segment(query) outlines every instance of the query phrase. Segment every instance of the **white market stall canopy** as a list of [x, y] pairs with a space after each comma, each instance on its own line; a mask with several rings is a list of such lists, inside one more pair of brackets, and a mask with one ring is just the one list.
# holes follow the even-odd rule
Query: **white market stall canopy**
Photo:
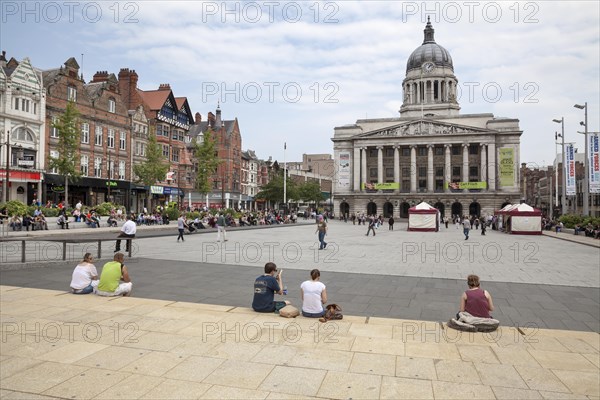
[[434, 232], [439, 229], [439, 210], [424, 202], [423, 202], [409, 209], [408, 231], [427, 231]]

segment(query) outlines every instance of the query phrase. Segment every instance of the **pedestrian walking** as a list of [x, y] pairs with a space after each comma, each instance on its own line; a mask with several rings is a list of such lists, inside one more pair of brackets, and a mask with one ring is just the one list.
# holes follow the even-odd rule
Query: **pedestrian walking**
[[444, 223], [447, 230], [449, 226], [449, 221], [448, 217], [444, 217]]
[[182, 242], [184, 241], [184, 231], [187, 226], [184, 215], [182, 215], [184, 214], [180, 215], [177, 221], [178, 228], [179, 234], [177, 238], [177, 241], [178, 243], [181, 238]]
[[471, 228], [471, 222], [466, 216], [463, 220], [462, 224], [463, 226], [463, 232], [465, 236], [465, 240], [468, 240], [469, 238], [469, 232]]
[[486, 228], [486, 223], [484, 219], [482, 219], [481, 224], [481, 235], [485, 235], [486, 230], [487, 226]]
[[373, 236], [377, 235], [376, 234], [375, 231], [375, 227], [376, 221], [375, 223], [375, 218], [371, 217], [369, 219], [369, 223], [368, 230], [366, 236], [369, 236], [370, 231], [372, 230], [373, 232]]
[[395, 222], [393, 217], [391, 216], [388, 220], [389, 230], [392, 230], [393, 232], [393, 228], [394, 222]]
[[327, 244], [324, 239], [327, 233], [327, 222], [324, 221], [324, 217], [323, 216], [319, 216], [318, 218], [317, 231], [314, 233], [318, 233], [318, 239], [320, 243], [320, 244], [319, 250], [322, 250], [326, 248]]
[[226, 234], [226, 226], [225, 219], [222, 212], [220, 212], [218, 217], [217, 218], [216, 223], [218, 231], [217, 241], [227, 241]]

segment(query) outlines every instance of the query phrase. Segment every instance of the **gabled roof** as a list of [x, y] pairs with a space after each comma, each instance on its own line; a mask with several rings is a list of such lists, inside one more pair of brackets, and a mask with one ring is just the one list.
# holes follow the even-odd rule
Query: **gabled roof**
[[150, 111], [159, 111], [163, 106], [169, 97], [171, 97], [174, 104], [176, 104], [171, 90], [161, 90], [145, 91], [137, 89], [138, 93]]
[[88, 96], [92, 101], [100, 97], [103, 89], [103, 82], [95, 82], [84, 85], [84, 89], [88, 95]]
[[188, 117], [188, 122], [190, 125], [194, 123], [194, 121], [192, 113], [188, 102], [187, 97], [177, 97], [176, 99], [175, 97], [176, 106], [178, 111], [184, 110]]

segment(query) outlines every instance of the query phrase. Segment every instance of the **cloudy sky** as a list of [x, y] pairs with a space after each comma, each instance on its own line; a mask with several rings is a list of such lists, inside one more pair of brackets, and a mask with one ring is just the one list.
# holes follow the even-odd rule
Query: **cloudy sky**
[[83, 75], [88, 81], [98, 69], [116, 73], [124, 66], [138, 71], [140, 89], [152, 90], [162, 83], [170, 83], [176, 97], [187, 96], [193, 112], [200, 112], [204, 117], [220, 103], [224, 119], [239, 118], [244, 149], [255, 149], [259, 158], [283, 159], [283, 142], [287, 142], [287, 160], [300, 160], [303, 153], [332, 153], [333, 128], [364, 118], [397, 117], [402, 100], [402, 84], [409, 54], [422, 43], [427, 16], [431, 16], [437, 43], [449, 50], [462, 93], [460, 97], [461, 113], [492, 113], [498, 117], [519, 118], [522, 131], [521, 161], [536, 165], [551, 164], [555, 154], [554, 133], [562, 127], [551, 119], [565, 117], [566, 142], [576, 142], [583, 153], [583, 135], [577, 134], [585, 114], [572, 105], [588, 101], [590, 131], [598, 131], [600, 103], [600, 9], [597, 1], [476, 2], [324, 1], [289, 2], [279, 1], [238, 2], [201, 1], [60, 2], [3, 0], [0, 4], [0, 48], [18, 60], [28, 56], [38, 69], [57, 68], [70, 57], [83, 58]]

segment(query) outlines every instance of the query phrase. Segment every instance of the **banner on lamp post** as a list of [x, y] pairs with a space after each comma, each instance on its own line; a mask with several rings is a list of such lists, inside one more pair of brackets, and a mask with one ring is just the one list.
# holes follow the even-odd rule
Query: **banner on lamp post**
[[568, 144], [565, 149], [566, 165], [565, 164], [566, 182], [566, 196], [575, 196], [576, 192], [576, 183], [575, 164], [574, 149], [573, 144]]
[[589, 192], [596, 194], [600, 193], [600, 157], [599, 144], [600, 136], [597, 134], [590, 135], [589, 150], [589, 158], [588, 162], [589, 168], [589, 175], [590, 179], [589, 184]]

